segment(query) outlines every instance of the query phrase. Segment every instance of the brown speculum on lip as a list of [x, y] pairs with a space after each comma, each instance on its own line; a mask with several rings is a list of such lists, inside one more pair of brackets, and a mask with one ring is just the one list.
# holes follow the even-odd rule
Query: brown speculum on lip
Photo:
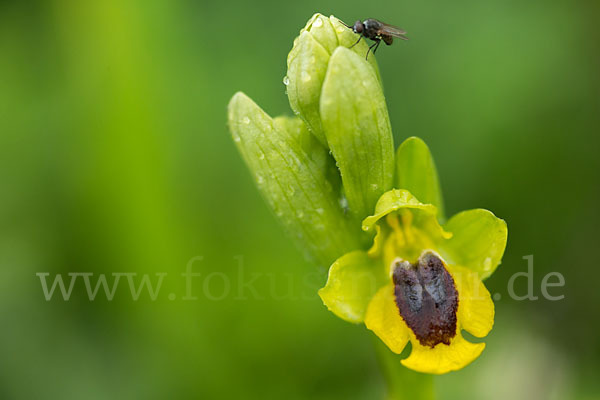
[[433, 347], [440, 343], [449, 345], [452, 338], [456, 335], [458, 299], [458, 295], [454, 281], [441, 259], [433, 253], [424, 253], [415, 264], [400, 260], [394, 261], [393, 279], [395, 299], [401, 316], [423, 346]]

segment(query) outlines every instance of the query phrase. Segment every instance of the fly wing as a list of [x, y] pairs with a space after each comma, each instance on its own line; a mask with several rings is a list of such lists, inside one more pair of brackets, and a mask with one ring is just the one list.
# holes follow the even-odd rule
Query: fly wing
[[406, 31], [394, 26], [380, 22], [379, 34], [383, 35], [387, 35], [405, 40], [409, 40], [408, 39], [405, 35], [406, 35]]

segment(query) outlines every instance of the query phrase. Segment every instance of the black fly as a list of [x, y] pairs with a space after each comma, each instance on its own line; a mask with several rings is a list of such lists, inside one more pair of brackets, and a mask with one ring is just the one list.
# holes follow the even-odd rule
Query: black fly
[[369, 18], [361, 22], [359, 19], [353, 26], [345, 25], [356, 33], [360, 35], [359, 40], [350, 47], [351, 48], [358, 44], [363, 37], [373, 40], [375, 43], [372, 44], [367, 52], [366, 59], [368, 59], [369, 52], [372, 50], [374, 55], [382, 40], [388, 45], [392, 45], [394, 37], [404, 40], [409, 40], [405, 35], [407, 33], [403, 30], [394, 26], [386, 24], [376, 19]]

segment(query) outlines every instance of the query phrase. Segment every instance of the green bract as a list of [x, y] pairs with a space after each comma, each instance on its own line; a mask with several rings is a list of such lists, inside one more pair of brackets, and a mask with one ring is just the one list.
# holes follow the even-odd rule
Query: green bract
[[229, 126], [236, 144], [251, 171], [262, 194], [289, 233], [296, 238], [302, 248], [307, 250], [319, 263], [330, 263], [335, 255], [358, 248], [358, 239], [343, 212], [331, 182], [328, 178], [330, 167], [326, 152], [319, 144], [315, 144], [300, 122], [292, 119], [273, 119], [268, 115], [243, 93], [237, 93], [229, 103]]
[[[407, 138], [395, 152], [388, 113], [374, 55], [365, 60], [367, 46], [364, 41], [352, 47], [359, 37], [334, 17], [315, 14], [301, 31], [288, 57], [288, 71], [284, 81], [292, 110], [298, 116], [272, 118], [243, 93], [236, 93], [229, 103], [229, 126], [236, 145], [254, 177], [260, 191], [282, 224], [299, 245], [319, 263], [331, 265], [326, 285], [318, 292], [324, 303], [336, 316], [354, 323], [364, 322], [394, 353], [400, 353], [409, 341], [413, 344], [411, 355], [401, 363], [416, 371], [439, 374], [462, 368], [480, 355], [485, 344], [468, 342], [460, 332], [464, 330], [483, 338], [493, 327], [494, 305], [482, 281], [492, 274], [501, 261], [507, 238], [506, 223], [487, 210], [478, 209], [461, 212], [446, 221], [438, 175], [429, 148], [420, 138]], [[425, 295], [438, 299], [441, 309], [450, 310], [443, 320], [429, 320], [436, 312], [427, 314], [412, 303], [414, 297], [404, 298], [403, 291]], [[401, 306], [411, 303], [410, 312], [402, 315]], [[423, 327], [436, 327], [428, 333]], [[448, 293], [440, 297], [439, 289]]]

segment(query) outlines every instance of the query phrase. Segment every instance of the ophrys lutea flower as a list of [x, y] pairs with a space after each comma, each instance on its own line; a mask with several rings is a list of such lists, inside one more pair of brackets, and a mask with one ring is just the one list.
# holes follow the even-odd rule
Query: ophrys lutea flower
[[[376, 231], [373, 246], [367, 251], [353, 251], [339, 258], [330, 268], [328, 282], [319, 294], [330, 310], [340, 317], [351, 322], [363, 322], [394, 352], [400, 354], [410, 341], [412, 349], [409, 357], [401, 361], [405, 366], [420, 372], [440, 374], [463, 368], [479, 356], [485, 347], [485, 343], [471, 343], [462, 336], [463, 329], [476, 337], [485, 337], [493, 327], [494, 306], [489, 293], [482, 282], [498, 265], [503, 254], [507, 235], [506, 224], [488, 211], [479, 209], [460, 212], [443, 225], [438, 222], [438, 210], [436, 206], [422, 203], [408, 191], [395, 189], [385, 193], [378, 201], [374, 214], [363, 221], [363, 231]], [[419, 139], [409, 139], [404, 146], [427, 148]]]

